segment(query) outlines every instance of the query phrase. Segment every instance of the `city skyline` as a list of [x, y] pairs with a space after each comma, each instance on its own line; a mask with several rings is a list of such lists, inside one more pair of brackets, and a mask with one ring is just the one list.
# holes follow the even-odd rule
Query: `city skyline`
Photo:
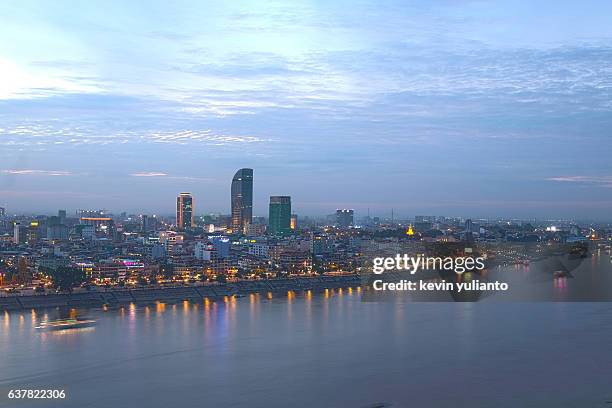
[[[41, 211], [16, 211], [0, 206], [0, 216], [53, 216], [57, 210], [66, 218], [67, 209], [79, 218], [82, 212], [89, 213], [97, 213], [101, 211], [110, 214], [129, 213], [135, 215], [146, 217], [150, 215], [173, 218], [179, 230], [194, 226], [196, 218], [208, 215], [224, 215], [229, 216], [233, 229], [238, 222], [243, 227], [238, 229], [245, 233], [252, 221], [253, 217], [264, 218], [269, 218], [273, 200], [288, 199], [291, 203], [291, 196], [281, 196], [271, 195], [266, 197], [271, 201], [263, 208], [253, 213], [253, 169], [241, 168], [235, 172], [230, 185], [230, 205], [227, 211], [222, 209], [217, 211], [205, 209], [197, 211], [194, 204], [195, 198], [191, 192], [180, 192], [175, 197], [175, 205], [173, 211], [154, 211], [149, 208], [134, 210], [124, 208], [84, 207], [77, 207], [71, 208], [64, 206], [60, 209], [52, 209]], [[361, 212], [357, 212], [357, 218], [370, 217], [377, 217], [383, 220], [406, 220], [439, 216], [453, 218], [501, 220], [506, 219], [529, 221], [530, 220], [611, 222], [611, 217], [556, 217], [548, 215], [539, 217], [535, 216], [506, 216], [498, 214], [488, 215], [481, 213], [444, 213], [427, 210], [413, 213], [400, 211], [394, 208], [383, 208], [376, 211], [368, 207]], [[318, 213], [301, 213], [301, 216], [314, 217], [328, 217], [343, 218], [342, 213], [350, 214], [348, 224], [352, 223], [354, 209], [327, 209]], [[297, 216], [290, 203], [285, 224], [290, 225], [292, 216]]]
[[184, 3], [170, 10], [164, 2], [151, 2], [143, 14], [142, 7], [108, 1], [102, 14], [97, 4], [60, 3], [51, 10], [38, 1], [0, 4], [3, 21], [0, 41], [0, 205], [12, 212], [52, 212], [58, 208], [94, 208], [172, 214], [174, 197], [181, 191], [191, 191], [198, 204], [197, 213], [227, 212], [227, 186], [237, 168], [257, 169], [257, 185], [253, 194], [254, 215], [265, 215], [270, 195], [289, 194], [297, 214], [325, 215], [339, 208], [354, 208], [356, 212], [411, 214], [446, 214], [533, 218], [609, 219], [612, 207], [612, 144], [607, 133], [612, 125], [610, 94], [612, 87], [612, 31], [606, 18], [612, 11], [612, 5], [599, 0], [588, 7], [570, 2], [497, 2], [449, 1], [402, 3], [365, 1], [357, 4], [301, 2], [290, 7], [274, 0], [263, 5], [237, 2]]

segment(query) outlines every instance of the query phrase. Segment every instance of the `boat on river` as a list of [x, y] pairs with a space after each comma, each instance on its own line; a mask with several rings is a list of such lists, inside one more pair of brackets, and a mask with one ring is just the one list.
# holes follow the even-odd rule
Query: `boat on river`
[[91, 319], [81, 319], [72, 318], [68, 319], [62, 319], [50, 321], [41, 322], [39, 326], [34, 327], [39, 330], [50, 331], [73, 329], [91, 327], [95, 325], [96, 321]]

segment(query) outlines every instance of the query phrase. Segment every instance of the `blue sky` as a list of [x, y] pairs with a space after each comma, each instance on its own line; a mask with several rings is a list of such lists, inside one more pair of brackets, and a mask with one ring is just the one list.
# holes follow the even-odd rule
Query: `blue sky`
[[0, 3], [0, 202], [13, 212], [87, 208], [171, 213], [177, 192], [190, 191], [195, 195], [197, 213], [228, 212], [230, 179], [238, 167], [255, 168], [255, 214], [266, 214], [268, 195], [292, 195], [295, 210], [302, 214], [326, 214], [341, 206], [385, 216], [393, 207], [399, 215], [430, 214], [485, 216], [612, 218], [612, 26], [609, 21], [611, 2], [509, 1], [490, 2], [446, 0], [414, 2], [378, 1], [326, 1], [62, 2], [9, 1]]

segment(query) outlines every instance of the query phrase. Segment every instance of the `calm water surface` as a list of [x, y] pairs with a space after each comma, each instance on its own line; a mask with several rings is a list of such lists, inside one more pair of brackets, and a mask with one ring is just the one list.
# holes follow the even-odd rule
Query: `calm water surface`
[[[73, 407], [369, 407], [382, 401], [400, 407], [610, 407], [612, 399], [612, 303], [439, 303], [363, 302], [356, 288], [316, 293], [292, 293], [272, 296], [256, 295], [213, 302], [132, 306], [111, 310], [78, 310], [79, 314], [98, 319], [96, 328], [43, 333], [33, 328], [41, 321], [59, 317], [60, 311], [4, 313], [0, 318], [0, 406]], [[68, 398], [63, 401], [7, 401], [6, 394], [10, 388], [65, 388]]]

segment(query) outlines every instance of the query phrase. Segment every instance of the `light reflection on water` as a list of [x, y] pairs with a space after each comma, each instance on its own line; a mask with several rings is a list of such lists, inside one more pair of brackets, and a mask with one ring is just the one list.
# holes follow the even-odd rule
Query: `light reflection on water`
[[[361, 302], [359, 288], [336, 290], [280, 293], [172, 304], [162, 303], [77, 311], [97, 320], [97, 327], [43, 334], [32, 328], [41, 321], [60, 317], [57, 311], [6, 313], [0, 316], [0, 392], [11, 387], [65, 388], [69, 396], [62, 406], [189, 406], [193, 405], [250, 407], [269, 406], [365, 407], [383, 401], [397, 406], [442, 407], [450, 406], [515, 407], [518, 400], [536, 406], [601, 406], [612, 397], [608, 379], [612, 376], [612, 356], [608, 349], [608, 339], [612, 337], [612, 304], [603, 303], [464, 303]], [[44, 401], [36, 401], [36, 406], [58, 406]], [[567, 378], [571, 386], [560, 383], [559, 378]]]

